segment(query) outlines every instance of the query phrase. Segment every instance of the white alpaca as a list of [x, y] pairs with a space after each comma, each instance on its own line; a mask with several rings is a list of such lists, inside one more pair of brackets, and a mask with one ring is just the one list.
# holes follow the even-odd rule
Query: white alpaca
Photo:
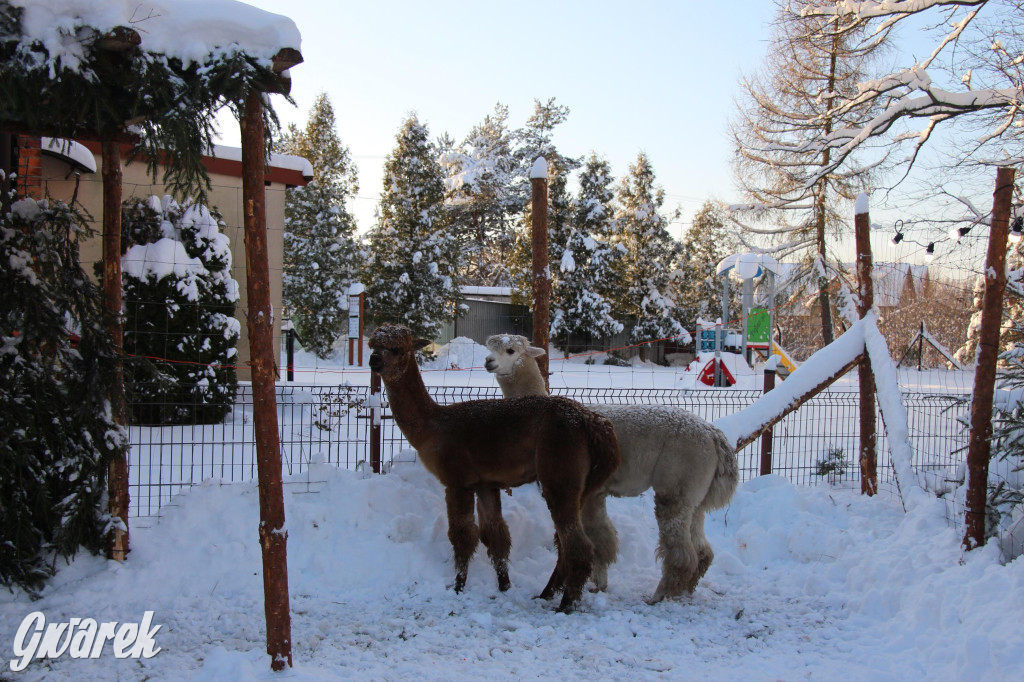
[[[737, 486], [739, 473], [735, 452], [719, 429], [696, 415], [676, 407], [645, 405], [591, 405], [590, 409], [609, 418], [615, 429], [621, 449], [621, 464], [600, 490], [589, 497], [582, 510], [584, 529], [596, 548], [592, 577], [598, 590], [606, 590], [608, 565], [615, 561], [618, 550], [617, 533], [606, 512], [606, 496], [635, 497], [651, 487], [655, 492], [655, 513], [659, 529], [658, 556], [663, 560], [662, 579], [649, 603], [692, 592], [712, 562], [713, 551], [704, 534], [705, 513], [728, 504]], [[505, 398], [547, 394], [546, 388], [535, 358], [544, 354], [544, 350], [531, 346], [526, 338], [516, 335], [495, 335], [488, 338], [486, 345], [490, 352], [485, 361], [486, 370], [495, 375]]]

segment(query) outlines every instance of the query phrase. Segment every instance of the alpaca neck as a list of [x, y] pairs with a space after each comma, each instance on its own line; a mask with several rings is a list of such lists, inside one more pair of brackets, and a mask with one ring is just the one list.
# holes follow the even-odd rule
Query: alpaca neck
[[400, 378], [391, 380], [384, 379], [390, 409], [397, 424], [411, 445], [420, 450], [420, 445], [429, 435], [429, 426], [432, 417], [440, 408], [429, 395], [415, 360], [410, 360], [409, 365]]
[[504, 398], [514, 398], [539, 395], [547, 395], [547, 391], [540, 373], [539, 367], [534, 359], [524, 357], [511, 375], [495, 375]]

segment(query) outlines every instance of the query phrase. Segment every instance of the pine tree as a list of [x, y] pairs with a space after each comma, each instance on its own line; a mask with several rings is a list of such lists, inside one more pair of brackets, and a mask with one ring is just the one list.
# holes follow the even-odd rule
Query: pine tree
[[314, 178], [307, 186], [289, 189], [286, 193], [284, 250], [283, 298], [304, 347], [323, 359], [330, 356], [339, 337], [346, 333], [348, 318], [347, 292], [356, 275], [361, 252], [355, 240], [356, 221], [347, 208], [347, 201], [358, 192], [356, 173], [348, 149], [342, 145], [336, 131], [334, 112], [327, 95], [322, 93], [315, 100], [305, 129], [300, 131], [294, 125], [278, 144], [287, 153], [304, 157], [314, 166]]
[[109, 396], [116, 379], [116, 350], [105, 327], [101, 291], [83, 272], [78, 258], [78, 240], [90, 232], [82, 216], [62, 203], [22, 200], [10, 204], [6, 196], [0, 214], [0, 287], [5, 294], [0, 299], [0, 376], [0, 479], [0, 584], [35, 591], [53, 571], [56, 556], [71, 557], [81, 546], [93, 552], [101, 551], [111, 519], [103, 508], [109, 461], [127, 451], [127, 435], [110, 414]]
[[618, 287], [613, 265], [618, 250], [611, 246], [610, 239], [614, 231], [612, 202], [614, 198], [610, 168], [606, 161], [592, 153], [582, 171], [579, 179], [580, 189], [576, 200], [572, 205], [572, 220], [569, 236], [557, 262], [553, 262], [552, 270], [558, 273], [552, 297], [551, 337], [558, 346], [569, 351], [570, 335], [603, 338], [620, 332], [624, 325], [613, 317], [610, 296]]
[[459, 294], [456, 272], [458, 258], [457, 241], [447, 230], [443, 175], [434, 146], [429, 142], [427, 129], [414, 115], [403, 123], [397, 137], [396, 147], [386, 159], [384, 184], [380, 202], [378, 223], [369, 234], [370, 257], [366, 270], [366, 304], [369, 316], [376, 323], [390, 322], [405, 324], [419, 337], [436, 338], [440, 333], [442, 324], [456, 316]]
[[131, 244], [122, 259], [125, 317], [125, 352], [133, 361], [129, 387], [133, 420], [139, 423], [218, 423], [232, 408], [237, 387], [236, 362], [240, 324], [234, 316], [239, 294], [238, 283], [230, 276], [231, 254], [228, 238], [220, 232], [217, 213], [194, 203], [183, 208], [169, 197], [159, 200], [155, 195], [145, 202], [136, 198], [126, 200], [121, 219], [127, 243]]
[[[698, 317], [709, 320], [723, 317], [721, 304], [722, 282], [716, 271], [717, 264], [724, 258], [735, 252], [738, 247], [737, 239], [727, 231], [726, 219], [720, 206], [707, 200], [697, 212], [689, 229], [683, 246], [680, 267], [681, 272], [678, 302], [680, 306], [682, 319], [689, 325], [693, 325]], [[736, 319], [738, 309], [729, 313], [729, 319]]]
[[[617, 307], [620, 314], [635, 323], [631, 333], [631, 341], [638, 343], [676, 336], [686, 332], [675, 298], [679, 247], [666, 230], [667, 219], [659, 213], [664, 201], [664, 191], [655, 185], [655, 174], [647, 155], [641, 152], [636, 163], [629, 167], [627, 176], [622, 179], [618, 192], [619, 211], [617, 217], [619, 230], [617, 240], [624, 250], [620, 263], [623, 284]], [[641, 357], [645, 357], [645, 347], [641, 347]]]

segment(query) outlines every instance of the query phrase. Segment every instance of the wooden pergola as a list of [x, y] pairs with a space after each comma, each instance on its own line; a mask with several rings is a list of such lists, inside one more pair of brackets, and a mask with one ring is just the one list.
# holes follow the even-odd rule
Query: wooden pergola
[[[39, 83], [11, 58], [3, 68], [4, 89], [0, 92], [0, 130], [30, 139], [47, 136], [99, 142], [102, 148], [103, 210], [103, 289], [110, 335], [119, 350], [123, 345], [121, 262], [122, 142], [142, 143], [134, 127], [142, 125], [156, 143], [168, 141], [159, 135], [172, 99], [193, 108], [201, 116], [187, 140], [198, 148], [181, 149], [165, 144], [180, 179], [207, 178], [200, 164], [202, 145], [210, 140], [210, 122], [218, 109], [230, 102], [238, 115], [242, 135], [243, 205], [248, 305], [248, 319], [260, 501], [259, 539], [263, 558], [267, 648], [274, 671], [292, 663], [286, 552], [286, 537], [275, 390], [276, 372], [273, 351], [273, 326], [268, 267], [265, 184], [267, 121], [277, 119], [265, 102], [267, 93], [288, 94], [290, 83], [286, 70], [304, 61], [298, 49], [281, 45], [268, 68], [259, 58], [240, 53], [233, 55], [240, 70], [222, 81], [224, 90], [201, 89], [202, 100], [188, 100], [191, 90], [168, 94], [166, 83], [149, 83], [138, 78], [138, 65], [148, 57], [144, 38], [130, 25], [101, 30], [86, 26], [81, 29], [88, 37], [83, 42], [95, 80], [63, 72]], [[120, 520], [109, 539], [108, 555], [123, 562], [129, 550], [128, 460], [124, 454], [110, 463], [108, 482], [110, 516]], [[127, 426], [123, 364], [117, 362], [117, 381], [110, 397], [116, 423]], [[72, 101], [76, 87], [108, 107], [60, 106], [63, 96]], [[2, 46], [6, 56], [22, 47], [7, 39]], [[191, 65], [165, 60], [187, 76]], [[43, 99], [50, 95], [50, 106], [29, 107], [27, 103]], [[18, 20], [18, 10], [5, 7]]]

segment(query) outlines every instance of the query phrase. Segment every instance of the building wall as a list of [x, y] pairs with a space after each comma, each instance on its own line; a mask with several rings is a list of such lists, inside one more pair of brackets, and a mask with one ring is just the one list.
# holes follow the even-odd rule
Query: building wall
[[[229, 238], [233, 255], [231, 275], [239, 284], [240, 298], [235, 312], [242, 328], [238, 346], [239, 363], [238, 378], [246, 382], [252, 378], [248, 366], [250, 355], [246, 319], [247, 301], [241, 178], [233, 175], [210, 172], [211, 185], [210, 204], [221, 212], [225, 224], [220, 230]], [[266, 205], [271, 296], [274, 317], [275, 358], [280, 358], [283, 254], [283, 227], [286, 184], [267, 180]], [[83, 173], [78, 176], [78, 200], [90, 215], [96, 235], [82, 245], [81, 260], [88, 274], [93, 275], [93, 263], [102, 261], [102, 176], [98, 174]], [[66, 162], [44, 155], [42, 164], [43, 194], [68, 202], [75, 193], [76, 178]], [[145, 199], [152, 195], [162, 197], [167, 193], [162, 183], [154, 184], [143, 162], [137, 161], [123, 165], [123, 198], [138, 197]], [[97, 169], [101, 168], [100, 154], [95, 154]]]

